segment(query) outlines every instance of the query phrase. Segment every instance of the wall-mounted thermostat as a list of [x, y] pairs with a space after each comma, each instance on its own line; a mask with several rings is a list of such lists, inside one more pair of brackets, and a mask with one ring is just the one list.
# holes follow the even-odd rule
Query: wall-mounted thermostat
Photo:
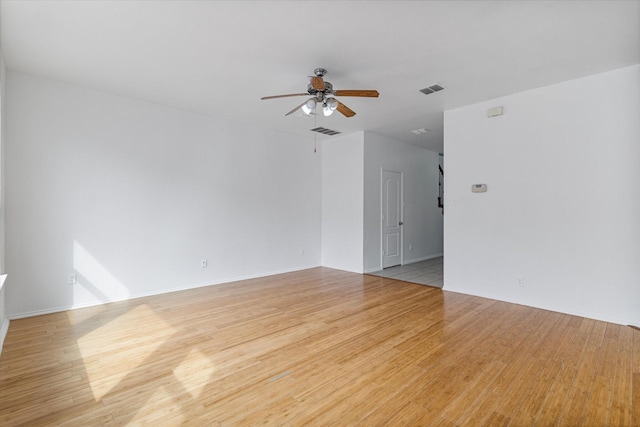
[[502, 106], [498, 106], [487, 110], [487, 116], [488, 118], [500, 116], [504, 114], [504, 111]]
[[476, 184], [472, 185], [472, 192], [475, 193], [482, 193], [487, 191], [487, 185], [485, 184]]

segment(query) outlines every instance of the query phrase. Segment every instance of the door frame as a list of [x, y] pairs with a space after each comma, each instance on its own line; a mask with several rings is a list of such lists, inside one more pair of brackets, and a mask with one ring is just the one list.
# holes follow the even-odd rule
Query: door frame
[[[400, 198], [399, 202], [400, 206], [400, 221], [404, 222], [404, 171], [397, 171], [380, 167], [380, 209], [379, 211], [380, 215], [379, 219], [380, 231], [380, 244], [379, 248], [380, 256], [380, 265], [381, 269], [384, 269], [384, 237], [385, 239], [384, 230], [384, 222], [383, 218], [384, 214], [384, 198], [383, 200], [384, 190], [383, 188], [384, 184], [384, 172], [400, 173]], [[400, 228], [400, 265], [404, 265], [404, 224]]]

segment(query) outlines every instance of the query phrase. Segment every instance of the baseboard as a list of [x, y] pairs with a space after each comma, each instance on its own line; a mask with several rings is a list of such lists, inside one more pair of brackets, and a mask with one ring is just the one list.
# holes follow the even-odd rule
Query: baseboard
[[447, 286], [446, 276], [443, 289], [445, 291], [458, 293], [510, 303], [516, 304], [539, 309], [576, 316], [601, 321], [622, 325], [627, 325], [631, 326], [635, 323], [627, 319], [620, 317], [569, 308], [552, 304], [535, 304], [525, 301], [519, 300], [515, 298], [506, 298], [501, 296], [488, 293], [476, 292], [470, 292], [464, 289], [456, 289], [455, 287]]
[[[10, 320], [6, 317], [0, 319], [0, 354], [1, 354], [4, 341], [6, 337], [8, 331]], [[3, 292], [2, 289], [5, 283], [8, 274], [2, 274], [0, 277], [0, 292]], [[6, 309], [4, 306], [5, 302], [5, 298], [0, 295], [0, 304], [4, 304], [0, 309], [0, 313], [4, 313]]]
[[125, 298], [119, 298], [108, 300], [101, 300], [80, 304], [54, 307], [41, 310], [37, 310], [10, 315], [7, 319], [14, 320], [72, 310], [102, 305], [110, 303], [136, 299], [151, 296], [166, 294], [176, 292], [204, 287], [230, 283], [275, 275], [282, 274], [304, 270], [312, 268], [320, 267], [320, 265], [310, 265], [289, 269], [273, 271], [268, 273], [264, 273], [251, 275], [237, 276], [221, 279], [211, 282], [205, 282], [182, 286], [164, 289], [156, 292], [149, 292], [130, 295]]
[[[402, 265], [406, 265], [415, 263], [435, 258], [442, 257], [444, 253], [438, 253], [415, 259], [407, 260], [404, 261]], [[382, 266], [378, 264], [378, 266], [371, 268], [365, 270], [364, 273], [365, 274], [376, 272], [383, 270]]]
[[431, 259], [441, 257], [443, 256], [443, 253], [437, 253], [439, 254], [434, 254], [419, 258], [415, 259], [407, 260], [404, 261], [403, 265], [406, 265], [415, 263], [428, 260]]

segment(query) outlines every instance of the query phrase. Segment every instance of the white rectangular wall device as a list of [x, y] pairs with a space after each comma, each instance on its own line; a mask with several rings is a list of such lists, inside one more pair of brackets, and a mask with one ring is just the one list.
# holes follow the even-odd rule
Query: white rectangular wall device
[[489, 118], [499, 116], [504, 114], [502, 105], [497, 107], [491, 108], [487, 110], [487, 117]]
[[485, 184], [476, 184], [472, 185], [471, 189], [473, 193], [482, 193], [487, 191], [487, 185]]

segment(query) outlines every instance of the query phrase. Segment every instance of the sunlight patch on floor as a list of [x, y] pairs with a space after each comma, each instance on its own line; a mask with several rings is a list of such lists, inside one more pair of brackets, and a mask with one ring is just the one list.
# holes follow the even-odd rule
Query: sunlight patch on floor
[[103, 313], [107, 312], [107, 307], [103, 305], [99, 305], [81, 309], [67, 311], [66, 314], [70, 325], [77, 325], [89, 320]]
[[149, 398], [145, 404], [137, 410], [135, 416], [126, 424], [135, 424], [144, 422], [145, 425], [157, 423], [164, 425], [182, 425], [182, 423], [187, 421], [180, 401], [175, 399], [172, 392], [164, 387], [158, 387]]
[[[81, 353], [92, 391], [96, 401], [102, 398], [119, 384], [139, 366], [145, 363], [149, 363], [150, 356], [172, 336], [177, 332], [147, 305], [140, 305], [120, 316], [88, 333], [77, 340], [78, 347]], [[136, 337], [132, 341], [128, 334]]]
[[212, 375], [215, 370], [214, 364], [202, 353], [196, 349], [192, 349], [185, 359], [181, 362], [179, 366], [174, 369], [174, 374], [177, 379], [182, 385], [194, 398], [198, 398], [207, 384]]

